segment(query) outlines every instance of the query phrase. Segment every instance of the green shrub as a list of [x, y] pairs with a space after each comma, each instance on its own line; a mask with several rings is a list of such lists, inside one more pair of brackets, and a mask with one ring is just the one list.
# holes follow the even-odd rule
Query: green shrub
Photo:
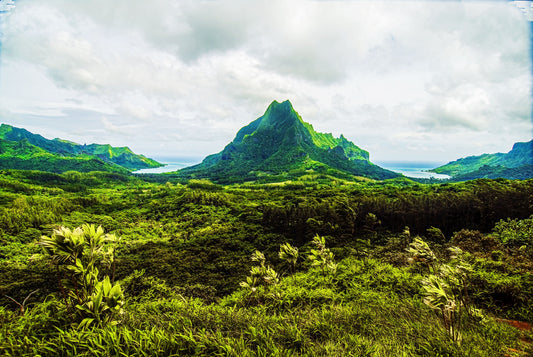
[[472, 253], [476, 253], [476, 252], [488, 254], [494, 250], [498, 249], [498, 243], [493, 237], [484, 235], [480, 232], [475, 230], [462, 229], [461, 231], [455, 232], [452, 238], [452, 245], [456, 246], [468, 252]]
[[55, 264], [64, 271], [65, 279], [61, 279], [60, 284], [62, 295], [62, 300], [73, 319], [73, 324], [80, 328], [92, 325], [116, 324], [123, 311], [122, 307], [124, 303], [122, 290], [119, 283], [111, 282], [109, 275], [101, 279], [99, 272], [98, 265], [110, 266], [114, 259], [114, 249], [105, 243], [115, 241], [117, 237], [106, 235], [101, 227], [97, 228], [93, 225], [84, 225], [73, 230], [63, 227], [54, 231], [51, 237], [43, 236], [39, 243]]
[[315, 249], [311, 249], [307, 259], [311, 262], [311, 267], [320, 267], [322, 274], [326, 274], [326, 272], [333, 274], [335, 274], [337, 270], [337, 264], [334, 259], [334, 255], [329, 248], [326, 248], [325, 243], [325, 237], [317, 235], [316, 234], [311, 243], [315, 246]]
[[504, 244], [505, 247], [515, 250], [519, 250], [530, 259], [533, 259], [533, 216], [529, 217], [531, 218], [519, 220], [515, 219], [500, 220], [494, 227], [492, 236]]

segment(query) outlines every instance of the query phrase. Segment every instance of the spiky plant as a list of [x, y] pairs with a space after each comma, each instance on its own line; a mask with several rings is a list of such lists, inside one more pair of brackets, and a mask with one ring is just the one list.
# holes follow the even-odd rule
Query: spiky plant
[[251, 255], [251, 260], [260, 264], [256, 266], [252, 266], [250, 271], [250, 275], [245, 279], [247, 280], [240, 283], [241, 287], [248, 289], [253, 293], [257, 290], [257, 286], [266, 286], [275, 285], [279, 283], [279, 277], [276, 271], [271, 267], [266, 265], [266, 260], [264, 254], [257, 250]]
[[284, 261], [289, 265], [291, 273], [294, 273], [295, 271], [296, 266], [299, 254], [298, 248], [293, 246], [289, 243], [285, 243], [281, 245], [280, 246], [280, 250], [278, 254], [280, 259]]
[[334, 259], [334, 255], [329, 248], [326, 247], [325, 237], [317, 235], [313, 238], [312, 243], [316, 249], [311, 249], [308, 259], [311, 261], [311, 266], [315, 266], [320, 267], [323, 274], [327, 271], [333, 274], [335, 274], [337, 270], [337, 264]]
[[62, 271], [63, 278], [59, 281], [64, 303], [73, 319], [73, 324], [81, 328], [96, 324], [101, 325], [115, 322], [122, 313], [122, 307], [124, 300], [122, 290], [119, 284], [114, 282], [107, 275], [102, 279], [99, 267], [109, 268], [114, 262], [114, 249], [108, 243], [116, 241], [116, 236], [105, 234], [103, 228], [85, 224], [72, 230], [65, 227], [54, 230], [51, 237], [42, 236], [39, 244], [50, 257], [52, 262], [56, 264], [58, 271]]
[[412, 256], [408, 259], [410, 263], [419, 262], [425, 264], [428, 268], [431, 273], [435, 274], [437, 271], [437, 258], [431, 249], [428, 244], [419, 237], [415, 237], [413, 241], [406, 250]]

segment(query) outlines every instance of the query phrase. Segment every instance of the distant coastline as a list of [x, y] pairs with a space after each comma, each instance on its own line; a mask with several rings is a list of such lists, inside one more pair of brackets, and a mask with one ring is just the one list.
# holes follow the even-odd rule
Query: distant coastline
[[428, 178], [443, 179], [447, 179], [451, 178], [449, 175], [439, 174], [432, 172], [427, 171], [433, 169], [442, 165], [442, 163], [424, 162], [376, 162], [376, 164], [384, 168], [395, 172], [400, 173], [407, 177], [416, 178]]
[[156, 160], [164, 165], [160, 167], [154, 168], [141, 169], [133, 172], [135, 174], [154, 174], [170, 172], [176, 171], [183, 168], [194, 165], [200, 162], [196, 161], [186, 161], [178, 158], [174, 159], [169, 159], [167, 158], [163, 160], [159, 159]]
[[[419, 162], [376, 162], [376, 164], [384, 168], [404, 175], [405, 176], [415, 178], [425, 178], [448, 179], [451, 177], [450, 176], [427, 171], [430, 170], [443, 164], [441, 163]], [[164, 166], [156, 168], [143, 169], [132, 172], [136, 174], [156, 174], [176, 171], [183, 168], [194, 165], [199, 163], [199, 161], [187, 161], [182, 158], [164, 158], [164, 160], [158, 159]]]

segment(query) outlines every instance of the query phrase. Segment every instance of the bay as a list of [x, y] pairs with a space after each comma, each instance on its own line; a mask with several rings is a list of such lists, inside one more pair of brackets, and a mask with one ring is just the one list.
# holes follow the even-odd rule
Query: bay
[[[404, 175], [405, 176], [413, 178], [426, 178], [445, 179], [449, 179], [451, 176], [429, 172], [427, 171], [442, 165], [442, 163], [422, 162], [376, 162], [376, 164], [384, 168]], [[156, 168], [151, 168], [138, 170], [132, 173], [139, 174], [157, 174], [176, 171], [183, 168], [194, 165], [200, 162], [200, 160], [191, 161], [187, 162], [187, 161], [177, 159], [163, 160], [158, 161], [164, 164], [164, 166]]]
[[439, 174], [432, 172], [428, 172], [428, 170], [441, 166], [444, 163], [418, 162], [376, 162], [376, 164], [384, 168], [395, 172], [400, 173], [407, 177], [416, 178], [427, 178], [444, 179], [448, 179], [451, 177], [449, 175]]
[[157, 174], [176, 171], [183, 168], [194, 165], [196, 163], [185, 163], [173, 162], [165, 163], [161, 163], [165, 165], [164, 166], [153, 168], [142, 169], [132, 172], [135, 174]]

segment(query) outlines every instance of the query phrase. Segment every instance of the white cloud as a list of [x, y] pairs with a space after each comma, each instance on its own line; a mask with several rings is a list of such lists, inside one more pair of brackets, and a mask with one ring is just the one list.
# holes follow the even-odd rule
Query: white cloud
[[[150, 155], [157, 155], [161, 147], [178, 156], [182, 154], [204, 156], [219, 150], [232, 138], [238, 129], [263, 113], [270, 101], [290, 99], [299, 113], [318, 130], [345, 135], [379, 158], [400, 159], [405, 156], [418, 155], [423, 159], [468, 154], [472, 144], [491, 147], [496, 140], [501, 147], [531, 137], [531, 117], [529, 28], [518, 9], [505, 2], [430, 2], [416, 1], [352, 2], [260, 0], [252, 2], [243, 0], [200, 1], [142, 0], [44, 0], [37, 2], [20, 2], [4, 21], [0, 81], [1, 109], [13, 113], [20, 127], [40, 114], [49, 127], [69, 116], [81, 132], [94, 133], [94, 138], [132, 146]], [[451, 151], [438, 146], [456, 143]]]

